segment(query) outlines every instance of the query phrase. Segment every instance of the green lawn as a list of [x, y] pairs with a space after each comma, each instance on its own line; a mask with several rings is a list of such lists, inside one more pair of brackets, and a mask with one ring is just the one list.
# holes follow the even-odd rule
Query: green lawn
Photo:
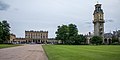
[[0, 44], [0, 50], [1, 48], [5, 48], [12, 47], [19, 46], [21, 45], [13, 44]]
[[43, 47], [45, 51], [47, 54], [49, 60], [120, 60], [120, 45], [104, 45], [98, 46], [84, 45], [43, 45]]

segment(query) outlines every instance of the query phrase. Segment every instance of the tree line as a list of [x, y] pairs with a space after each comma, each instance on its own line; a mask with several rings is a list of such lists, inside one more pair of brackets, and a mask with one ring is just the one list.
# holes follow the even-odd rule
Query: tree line
[[0, 43], [7, 43], [8, 40], [10, 40], [10, 28], [9, 23], [5, 20], [1, 21], [0, 22]]
[[[56, 40], [61, 40], [62, 41], [62, 45], [63, 44], [76, 45], [87, 44], [86, 42], [87, 40], [86, 36], [82, 35], [83, 34], [78, 34], [78, 29], [76, 25], [74, 24], [68, 24], [70, 25], [66, 25], [58, 26], [58, 28], [56, 32]], [[90, 42], [93, 44], [102, 44], [102, 38], [98, 36], [93, 36], [95, 37], [92, 37]]]

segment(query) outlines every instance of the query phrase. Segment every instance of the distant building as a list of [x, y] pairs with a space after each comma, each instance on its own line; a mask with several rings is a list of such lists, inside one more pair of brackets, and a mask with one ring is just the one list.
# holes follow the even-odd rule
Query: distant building
[[61, 40], [57, 40], [54, 38], [48, 38], [47, 43], [50, 44], [58, 44], [62, 43]]
[[9, 39], [8, 43], [19, 44], [32, 43], [47, 43], [48, 37], [48, 31], [36, 31], [30, 30], [32, 31], [25, 31], [25, 38], [16, 38], [16, 35], [14, 34], [10, 34], [10, 41]]
[[13, 43], [16, 38], [16, 35], [14, 34], [10, 34], [10, 41], [9, 39], [8, 43]]
[[86, 40], [86, 44], [91, 44], [91, 38], [94, 36], [93, 33], [89, 32], [86, 36], [85, 34]]
[[31, 39], [27, 42], [38, 43], [46, 43], [48, 39], [48, 31], [36, 31], [30, 30], [32, 31], [25, 31], [25, 38]]
[[105, 33], [104, 36], [104, 44], [111, 44], [112, 43], [112, 39], [113, 35], [112, 33]]

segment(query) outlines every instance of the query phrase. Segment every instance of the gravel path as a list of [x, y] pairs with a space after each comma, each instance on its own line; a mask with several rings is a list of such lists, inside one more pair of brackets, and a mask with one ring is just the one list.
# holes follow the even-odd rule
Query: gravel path
[[41, 45], [37, 44], [30, 44], [32, 45], [27, 44], [23, 46], [14, 47], [8, 48], [0, 49], [0, 60], [48, 60], [43, 49]]

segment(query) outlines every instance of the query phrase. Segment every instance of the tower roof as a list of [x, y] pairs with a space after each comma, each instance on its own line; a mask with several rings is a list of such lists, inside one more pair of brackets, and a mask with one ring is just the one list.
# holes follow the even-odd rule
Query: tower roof
[[103, 4], [98, 4], [98, 2], [95, 6], [95, 9], [93, 15], [97, 13], [101, 13], [104, 14], [102, 8], [101, 10], [101, 5]]

